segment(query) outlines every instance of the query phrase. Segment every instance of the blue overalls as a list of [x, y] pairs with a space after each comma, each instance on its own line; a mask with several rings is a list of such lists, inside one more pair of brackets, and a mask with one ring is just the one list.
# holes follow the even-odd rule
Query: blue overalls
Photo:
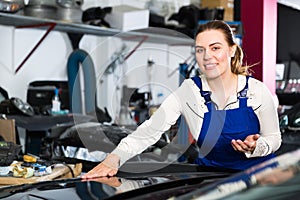
[[274, 157], [274, 153], [263, 157], [247, 158], [243, 153], [235, 151], [231, 144], [231, 139], [239, 139], [243, 141], [248, 135], [259, 133], [260, 129], [259, 121], [252, 107], [247, 106], [247, 99], [248, 82], [249, 76], [247, 76], [246, 85], [243, 90], [239, 92], [238, 98], [239, 102], [239, 108], [228, 110], [218, 110], [217, 111], [210, 98], [211, 92], [207, 91], [203, 91], [201, 79], [197, 76], [192, 78], [192, 79], [200, 89], [201, 96], [205, 99], [205, 103], [209, 111], [204, 114], [203, 123], [197, 143], [200, 150], [198, 158], [194, 162], [201, 166], [210, 166], [238, 170], [244, 170], [252, 166]]

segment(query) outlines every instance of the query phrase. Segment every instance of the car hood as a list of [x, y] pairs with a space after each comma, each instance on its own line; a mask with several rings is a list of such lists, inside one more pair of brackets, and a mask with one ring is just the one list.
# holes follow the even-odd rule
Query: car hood
[[[165, 199], [171, 196], [178, 195], [191, 191], [208, 184], [232, 175], [236, 171], [223, 170], [215, 168], [205, 168], [190, 164], [173, 164], [145, 162], [129, 162], [120, 169], [116, 177], [100, 177], [95, 179], [85, 180], [78, 178], [39, 182], [31, 184], [8, 186], [0, 188], [0, 199], [9, 199], [13, 200], [18, 199], [49, 199], [62, 200], [70, 199], [74, 200], [79, 199], [126, 199], [137, 198], [142, 195], [144, 200], [145, 199], [155, 196], [159, 199]], [[154, 168], [160, 169], [152, 171], [149, 169], [156, 169]], [[144, 169], [140, 173], [138, 169]], [[137, 173], [131, 172], [135, 170]]]

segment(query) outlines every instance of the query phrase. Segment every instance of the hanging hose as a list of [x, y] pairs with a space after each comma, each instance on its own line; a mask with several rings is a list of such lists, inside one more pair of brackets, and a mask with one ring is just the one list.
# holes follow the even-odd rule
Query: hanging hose
[[84, 82], [85, 106], [85, 112], [88, 113], [95, 111], [96, 89], [96, 82], [94, 65], [92, 59], [89, 54], [85, 51], [80, 49], [76, 49], [70, 54], [67, 65], [68, 79], [69, 92], [70, 104], [70, 111], [73, 113], [83, 113], [82, 108], [81, 88], [79, 74], [78, 75], [80, 64], [82, 64]]

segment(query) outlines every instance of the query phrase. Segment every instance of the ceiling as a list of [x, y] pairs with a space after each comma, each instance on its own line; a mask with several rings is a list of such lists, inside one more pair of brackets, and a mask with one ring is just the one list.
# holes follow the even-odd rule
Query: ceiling
[[278, 3], [291, 7], [295, 9], [300, 10], [300, 1], [298, 0], [277, 0]]

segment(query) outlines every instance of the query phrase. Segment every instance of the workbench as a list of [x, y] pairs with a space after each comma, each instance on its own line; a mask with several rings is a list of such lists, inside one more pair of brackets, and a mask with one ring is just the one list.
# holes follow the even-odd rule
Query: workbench
[[73, 178], [72, 172], [70, 172], [70, 167], [73, 171], [74, 177], [76, 177], [80, 175], [82, 170], [82, 165], [83, 164], [80, 163], [76, 164], [69, 164], [68, 167], [65, 165], [59, 164], [54, 166], [54, 167], [51, 174], [42, 176], [35, 176], [28, 178], [22, 178], [10, 176], [0, 176], [0, 186], [14, 185], [25, 184], [35, 183], [37, 182], [54, 180], [68, 178]]

